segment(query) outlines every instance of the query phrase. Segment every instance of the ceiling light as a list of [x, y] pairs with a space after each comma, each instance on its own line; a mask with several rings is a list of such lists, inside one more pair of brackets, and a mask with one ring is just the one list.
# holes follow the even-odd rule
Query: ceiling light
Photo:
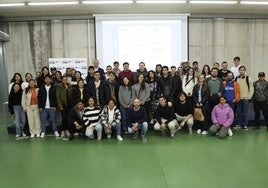
[[263, 1], [241, 1], [240, 4], [253, 5], [268, 5], [268, 2], [266, 1], [267, 2]]
[[22, 3], [8, 3], [4, 4], [0, 4], [0, 7], [6, 7], [19, 6], [23, 6], [26, 4]]
[[133, 3], [133, 1], [125, 0], [127, 1], [121, 0], [113, 0], [111, 1], [82, 1], [82, 4], [129, 4]]
[[29, 2], [28, 5], [33, 6], [43, 6], [58, 5], [74, 5], [79, 4], [78, 0], [77, 2], [73, 1], [74, 2], [39, 2], [33, 3]]
[[165, 0], [167, 1], [163, 0], [147, 0], [149, 1], [143, 0], [137, 0], [136, 3], [145, 4], [178, 4], [178, 3], [182, 4], [187, 2], [188, 1], [180, 0]]
[[189, 1], [189, 3], [196, 4], [236, 4], [239, 2], [235, 1]]

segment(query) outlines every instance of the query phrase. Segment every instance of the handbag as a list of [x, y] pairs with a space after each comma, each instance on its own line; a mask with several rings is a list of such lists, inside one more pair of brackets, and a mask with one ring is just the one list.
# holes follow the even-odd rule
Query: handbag
[[194, 108], [194, 120], [200, 121], [204, 121], [205, 117], [204, 116], [201, 108]]

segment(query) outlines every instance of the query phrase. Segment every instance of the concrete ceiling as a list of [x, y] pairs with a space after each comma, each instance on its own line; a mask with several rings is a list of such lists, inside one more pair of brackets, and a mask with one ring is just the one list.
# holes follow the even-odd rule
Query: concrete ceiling
[[[210, 14], [233, 15], [268, 15], [268, 5], [244, 5], [240, 4], [230, 5], [208, 5], [192, 4], [188, 3], [184, 4], [153, 4], [140, 4], [134, 3], [132, 4], [104, 5], [81, 5], [83, 4], [76, 5], [54, 6], [33, 6], [11, 7], [0, 7], [0, 15], [7, 18], [16, 17], [24, 17], [57, 16], [89, 15], [94, 14], [151, 14], [180, 13], [201, 14], [206, 15]], [[18, 0], [0, 0], [0, 3], [25, 2]], [[54, 1], [52, 0], [29, 0], [29, 2], [35, 2]], [[64, 1], [62, 0], [54, 0], [55, 1]]]

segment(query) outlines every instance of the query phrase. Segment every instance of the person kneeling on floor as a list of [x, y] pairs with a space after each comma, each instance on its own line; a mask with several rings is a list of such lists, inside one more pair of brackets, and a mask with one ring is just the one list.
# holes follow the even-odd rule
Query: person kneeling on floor
[[234, 119], [234, 113], [231, 107], [226, 102], [226, 100], [224, 96], [220, 97], [220, 103], [215, 106], [212, 111], [211, 117], [213, 124], [210, 128], [209, 131], [209, 133], [215, 135], [216, 133], [219, 137], [220, 138], [225, 138], [227, 135], [229, 128], [230, 130], [230, 125], [231, 125]]
[[74, 135], [75, 133], [79, 133], [84, 135], [85, 133], [85, 126], [83, 120], [84, 104], [82, 100], [80, 99], [76, 101], [76, 105], [72, 108], [68, 114], [67, 121], [68, 128], [70, 132], [70, 135], [69, 140], [73, 140], [74, 139]]
[[147, 141], [146, 134], [148, 129], [147, 114], [145, 108], [142, 106], [140, 106], [140, 102], [139, 99], [134, 99], [133, 103], [133, 107], [130, 108], [127, 114], [128, 124], [128, 132], [133, 134], [134, 139], [136, 139], [138, 135], [138, 132], [141, 131], [142, 141], [145, 142]]
[[120, 124], [121, 118], [121, 114], [119, 110], [115, 105], [115, 101], [111, 99], [110, 101], [109, 99], [108, 105], [105, 106], [102, 111], [101, 116], [101, 124], [103, 125], [104, 131], [107, 136], [108, 139], [110, 139], [113, 131], [115, 130], [117, 135], [117, 140], [119, 141], [123, 141], [122, 137], [121, 136], [121, 122]]
[[91, 139], [95, 138], [94, 137], [94, 130], [96, 130], [97, 134], [97, 140], [101, 140], [102, 138], [102, 127], [99, 121], [100, 119], [100, 112], [101, 112], [100, 108], [95, 106], [95, 103], [93, 98], [91, 96], [88, 100], [88, 104], [89, 106], [85, 108], [83, 115], [83, 120], [86, 127], [85, 135]]

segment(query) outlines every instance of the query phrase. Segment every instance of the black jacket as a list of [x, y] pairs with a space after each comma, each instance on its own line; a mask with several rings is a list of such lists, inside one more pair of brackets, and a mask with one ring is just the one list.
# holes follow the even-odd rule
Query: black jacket
[[[38, 104], [39, 108], [45, 108], [47, 96], [47, 92], [45, 86], [46, 85], [42, 85], [39, 89], [38, 94]], [[49, 95], [50, 107], [57, 107], [56, 94], [56, 87], [53, 85], [52, 84], [49, 90]]]

